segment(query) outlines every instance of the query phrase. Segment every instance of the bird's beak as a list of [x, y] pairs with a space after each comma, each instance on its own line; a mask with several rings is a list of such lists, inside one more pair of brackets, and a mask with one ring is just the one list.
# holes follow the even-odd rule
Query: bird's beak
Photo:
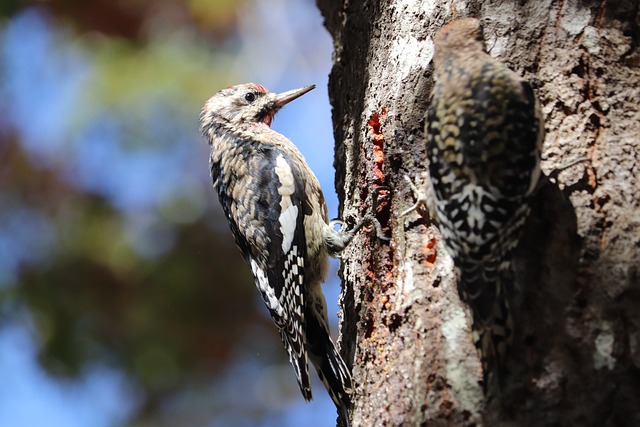
[[315, 88], [315, 85], [311, 85], [281, 93], [268, 93], [266, 97], [264, 98], [265, 106], [260, 117], [260, 121], [270, 127], [274, 117], [278, 110], [288, 103], [308, 92]]
[[307, 86], [301, 88], [292, 90], [277, 94], [274, 95], [273, 101], [279, 108], [312, 90], [317, 86], [311, 85]]

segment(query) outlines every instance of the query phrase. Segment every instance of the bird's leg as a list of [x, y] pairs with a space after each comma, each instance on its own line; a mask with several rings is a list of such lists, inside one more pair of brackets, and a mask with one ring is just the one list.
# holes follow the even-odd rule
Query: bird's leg
[[435, 218], [436, 213], [435, 204], [435, 200], [433, 192], [434, 191], [429, 180], [431, 178], [427, 176], [427, 182], [425, 183], [420, 179], [416, 178], [415, 182], [407, 175], [403, 175], [408, 184], [416, 200], [416, 203], [399, 214], [400, 219], [401, 218], [416, 210], [421, 206], [425, 206], [430, 218]]
[[556, 182], [559, 174], [563, 171], [579, 163], [585, 162], [589, 160], [589, 159], [585, 157], [581, 157], [574, 160], [568, 161], [562, 164], [556, 168], [551, 171], [547, 177], [551, 182]]
[[[369, 224], [373, 226], [379, 239], [388, 241], [390, 239], [384, 235], [381, 225], [375, 214], [378, 204], [378, 196], [380, 191], [389, 190], [389, 188], [384, 186], [378, 186], [372, 193], [372, 202], [370, 203], [371, 209], [351, 230], [344, 230], [344, 222], [340, 219], [334, 219], [329, 222], [330, 233], [324, 237], [330, 249], [330, 253], [337, 254], [343, 251], [351, 242], [359, 230], [364, 226]], [[335, 229], [337, 225], [339, 228]]]
[[405, 181], [407, 181], [416, 200], [415, 204], [407, 209], [400, 213], [399, 217], [403, 217], [422, 206], [428, 206], [428, 193], [423, 186], [418, 187], [409, 176], [405, 174], [404, 177]]

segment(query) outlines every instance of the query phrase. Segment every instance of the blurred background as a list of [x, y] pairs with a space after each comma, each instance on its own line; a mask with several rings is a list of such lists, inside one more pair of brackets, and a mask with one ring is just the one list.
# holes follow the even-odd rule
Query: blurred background
[[[315, 400], [307, 405], [303, 400], [278, 335], [254, 287], [250, 273], [232, 239], [209, 178], [207, 147], [198, 130], [198, 113], [207, 97], [229, 85], [253, 80], [274, 91], [282, 91], [314, 83], [319, 87], [280, 111], [272, 127], [295, 141], [320, 179], [333, 217], [338, 213], [333, 181], [333, 140], [326, 86], [331, 63], [331, 41], [313, 0], [134, 0], [57, 0], [39, 1], [1, 0], [0, 9], [0, 425], [8, 427], [35, 426], [335, 426], [336, 410], [313, 372]], [[325, 286], [334, 333], [339, 289], [334, 262], [330, 281]]]

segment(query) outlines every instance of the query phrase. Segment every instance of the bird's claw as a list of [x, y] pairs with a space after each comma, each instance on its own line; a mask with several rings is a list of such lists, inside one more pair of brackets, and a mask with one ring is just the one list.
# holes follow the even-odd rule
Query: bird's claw
[[427, 194], [422, 188], [418, 188], [411, 178], [407, 175], [404, 175], [404, 179], [407, 181], [416, 200], [416, 202], [412, 206], [400, 213], [399, 217], [403, 217], [412, 212], [418, 209], [422, 205], [426, 206], [428, 201]]

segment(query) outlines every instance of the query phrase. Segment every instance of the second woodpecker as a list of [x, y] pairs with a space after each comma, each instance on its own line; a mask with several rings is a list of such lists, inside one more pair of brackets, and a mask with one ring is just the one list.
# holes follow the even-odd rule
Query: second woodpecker
[[201, 130], [210, 144], [210, 168], [214, 186], [238, 246], [252, 270], [256, 285], [280, 333], [302, 393], [306, 400], [312, 399], [307, 359], [311, 360], [342, 417], [348, 426], [352, 383], [350, 372], [331, 340], [325, 301], [321, 287], [328, 274], [328, 255], [334, 256], [347, 246], [354, 233], [338, 232], [328, 222], [327, 210], [320, 184], [299, 151], [291, 141], [270, 128], [274, 115], [282, 106], [315, 88], [310, 86], [278, 94], [269, 92], [261, 85], [249, 83], [230, 87], [220, 91], [207, 101], [200, 115]]
[[512, 254], [521, 237], [523, 227], [530, 211], [529, 200], [539, 180], [541, 147], [544, 139], [544, 128], [540, 110], [531, 85], [485, 52], [481, 23], [476, 19], [468, 18], [451, 22], [436, 33], [434, 40], [435, 83], [432, 101], [426, 117], [425, 130], [427, 137], [430, 180], [425, 200], [436, 219], [446, 247], [453, 259], [458, 275], [458, 287], [461, 297], [471, 308], [475, 344], [480, 353], [484, 372], [484, 387], [487, 392], [488, 382], [502, 377], [513, 332], [513, 324], [508, 298], [513, 286], [511, 267]]

